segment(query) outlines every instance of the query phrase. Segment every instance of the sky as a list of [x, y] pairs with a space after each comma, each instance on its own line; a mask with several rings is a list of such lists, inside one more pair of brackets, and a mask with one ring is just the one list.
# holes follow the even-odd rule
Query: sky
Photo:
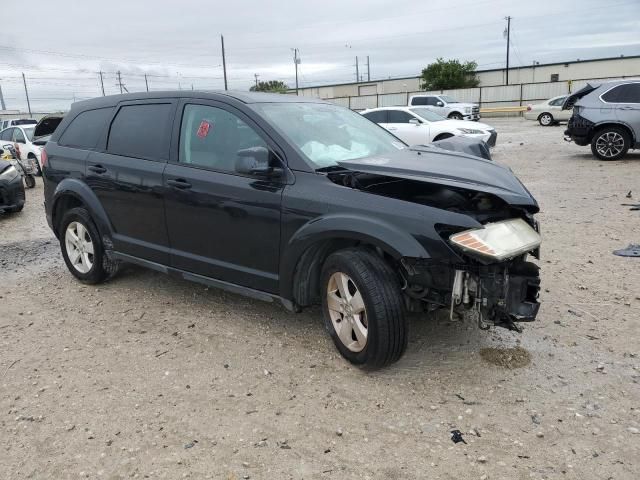
[[116, 72], [120, 71], [123, 85], [130, 91], [146, 90], [145, 73], [151, 90], [196, 89], [220, 89], [224, 88], [220, 36], [224, 35], [229, 89], [246, 90], [258, 80], [282, 80], [295, 87], [294, 48], [300, 49], [299, 85], [306, 86], [356, 81], [355, 60], [358, 56], [361, 75], [366, 73], [366, 59], [369, 55], [371, 79], [419, 75], [423, 68], [439, 57], [478, 62], [479, 69], [501, 68], [505, 65], [506, 40], [503, 36], [507, 15], [511, 16], [511, 66], [626, 55], [640, 55], [640, 0], [540, 0], [532, 1], [502, 0], [281, 0], [274, 2], [255, 0], [220, 1], [216, 0], [32, 0], [25, 2], [2, 0], [1, 9], [4, 20], [0, 33], [0, 83], [8, 109], [27, 110], [22, 74], [25, 75], [33, 112], [66, 110], [73, 101], [103, 95], [98, 71], [102, 71], [105, 94], [120, 93]]

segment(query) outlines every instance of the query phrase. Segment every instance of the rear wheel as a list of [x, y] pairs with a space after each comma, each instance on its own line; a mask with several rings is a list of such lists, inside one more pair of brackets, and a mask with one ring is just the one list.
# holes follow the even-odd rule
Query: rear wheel
[[538, 120], [541, 126], [548, 126], [553, 125], [554, 121], [553, 115], [547, 112], [543, 112], [538, 118]]
[[35, 165], [37, 171], [36, 175], [38, 176], [42, 176], [42, 173], [40, 165], [37, 159], [34, 154], [29, 154], [28, 159], [30, 161]]
[[100, 283], [117, 272], [117, 263], [108, 259], [105, 254], [99, 233], [87, 210], [81, 207], [68, 210], [64, 215], [60, 224], [59, 237], [63, 257], [70, 272], [83, 283], [92, 284]]
[[617, 160], [625, 156], [630, 146], [630, 141], [629, 134], [623, 129], [616, 127], [605, 127], [597, 132], [593, 137], [591, 143], [591, 147], [593, 155], [602, 160]]
[[34, 188], [36, 185], [36, 181], [34, 176], [30, 174], [29, 174], [24, 177], [25, 184], [27, 188]]
[[451, 112], [448, 117], [449, 119], [458, 120], [463, 120], [463, 115], [457, 112]]
[[374, 369], [393, 363], [401, 357], [407, 347], [407, 326], [398, 279], [386, 262], [376, 254], [362, 249], [345, 249], [330, 255], [323, 266], [322, 277], [322, 299], [325, 324], [337, 348], [344, 357], [354, 364]]

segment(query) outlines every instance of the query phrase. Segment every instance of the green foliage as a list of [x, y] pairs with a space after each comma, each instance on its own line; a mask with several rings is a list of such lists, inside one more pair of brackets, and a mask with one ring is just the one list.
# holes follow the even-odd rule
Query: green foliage
[[288, 86], [284, 82], [277, 80], [271, 80], [269, 81], [259, 81], [258, 84], [251, 87], [249, 91], [262, 92], [283, 93], [288, 90]]
[[438, 58], [436, 62], [429, 65], [422, 71], [420, 88], [427, 91], [448, 89], [467, 88], [478, 86], [479, 82], [475, 74], [478, 64], [474, 61], [462, 63], [458, 60], [445, 60]]

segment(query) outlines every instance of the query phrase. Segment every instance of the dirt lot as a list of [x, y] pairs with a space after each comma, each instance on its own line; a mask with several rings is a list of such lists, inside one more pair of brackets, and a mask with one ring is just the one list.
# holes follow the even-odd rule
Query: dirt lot
[[[42, 183], [29, 193], [25, 212], [0, 220], [0, 478], [100, 478], [345, 479], [349, 478], [510, 479], [640, 479], [640, 259], [613, 256], [612, 251], [640, 241], [640, 213], [619, 204], [640, 202], [640, 153], [631, 154], [626, 161], [607, 163], [593, 160], [588, 149], [563, 142], [562, 127], [542, 128], [530, 121], [489, 119], [500, 131], [493, 158], [512, 167], [541, 203], [543, 292], [540, 318], [520, 335], [504, 330], [479, 331], [475, 326], [434, 318], [412, 318], [408, 353], [396, 365], [376, 373], [364, 373], [341, 360], [324, 330], [319, 309], [295, 315], [280, 307], [224, 293], [134, 267], [100, 287], [83, 286], [72, 278], [63, 265], [57, 242], [46, 226], [42, 205]], [[450, 431], [459, 428], [467, 443], [452, 443]]]

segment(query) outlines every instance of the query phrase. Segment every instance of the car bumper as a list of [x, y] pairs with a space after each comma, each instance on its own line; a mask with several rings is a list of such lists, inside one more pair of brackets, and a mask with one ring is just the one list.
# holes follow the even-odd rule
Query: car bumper
[[473, 113], [471, 114], [462, 115], [464, 120], [473, 121], [479, 121], [481, 118], [479, 114], [480, 113]]
[[0, 183], [0, 213], [21, 208], [25, 202], [25, 193], [21, 175], [17, 175], [15, 178], [9, 181], [4, 181]]
[[524, 116], [525, 119], [530, 120], [537, 120], [539, 113], [531, 111], [526, 111], [523, 116]]
[[462, 134], [464, 137], [480, 139], [487, 143], [490, 147], [494, 147], [496, 143], [497, 139], [497, 132], [495, 130], [480, 134]]

